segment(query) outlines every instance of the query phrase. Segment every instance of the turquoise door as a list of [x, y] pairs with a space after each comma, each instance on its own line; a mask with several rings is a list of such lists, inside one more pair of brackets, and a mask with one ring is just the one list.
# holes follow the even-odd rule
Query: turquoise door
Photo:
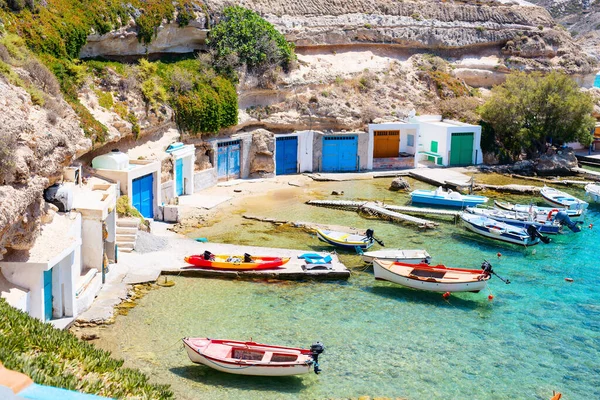
[[218, 176], [219, 180], [232, 179], [236, 179], [240, 177], [240, 141], [230, 141], [224, 142], [218, 144], [217, 166]]
[[53, 315], [52, 308], [52, 269], [43, 272], [44, 286], [43, 292], [44, 300], [44, 320], [51, 320]]
[[323, 136], [323, 145], [321, 169], [324, 172], [345, 172], [358, 170], [358, 157], [357, 153], [358, 145], [358, 136], [342, 135], [344, 136]]
[[175, 167], [176, 181], [176, 195], [179, 196], [183, 194], [184, 190], [183, 166], [183, 159], [178, 159], [177, 158]]
[[153, 174], [148, 174], [132, 181], [132, 204], [141, 214], [145, 218], [153, 218]]
[[298, 172], [297, 160], [298, 142], [297, 136], [289, 136], [285, 137], [276, 138], [276, 175], [293, 174]]

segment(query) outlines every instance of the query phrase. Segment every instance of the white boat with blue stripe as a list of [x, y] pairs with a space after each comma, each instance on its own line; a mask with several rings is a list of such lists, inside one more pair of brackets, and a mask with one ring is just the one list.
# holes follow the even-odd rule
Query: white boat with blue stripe
[[586, 210], [588, 207], [588, 203], [573, 196], [554, 188], [544, 186], [540, 191], [541, 194], [545, 201], [550, 204], [557, 207], [562, 207], [571, 210]]
[[349, 249], [356, 249], [357, 247], [363, 250], [370, 248], [374, 243], [374, 239], [372, 235], [372, 230], [367, 230], [367, 234], [363, 235], [336, 231], [324, 230], [317, 228], [316, 230], [317, 236], [320, 240], [333, 245], [336, 246]]
[[412, 203], [418, 203], [437, 206], [454, 207], [463, 208], [469, 206], [475, 206], [487, 202], [488, 198], [484, 196], [470, 195], [466, 195], [450, 190], [446, 191], [441, 187], [439, 187], [435, 190], [415, 190], [410, 193]]
[[598, 184], [590, 183], [585, 186], [585, 190], [587, 195], [591, 197], [594, 202], [599, 203], [600, 203], [600, 185]]
[[487, 217], [507, 224], [526, 229], [530, 226], [533, 225], [539, 232], [549, 234], [559, 234], [562, 230], [562, 225], [551, 213], [550, 217], [544, 214], [535, 214], [521, 213], [499, 209], [490, 208], [468, 207], [464, 210], [472, 214]]
[[464, 222], [467, 229], [486, 237], [493, 239], [525, 246], [531, 246], [539, 243], [541, 236], [533, 227], [534, 233], [522, 228], [507, 224], [484, 216], [472, 214], [467, 212], [461, 212], [460, 217]]

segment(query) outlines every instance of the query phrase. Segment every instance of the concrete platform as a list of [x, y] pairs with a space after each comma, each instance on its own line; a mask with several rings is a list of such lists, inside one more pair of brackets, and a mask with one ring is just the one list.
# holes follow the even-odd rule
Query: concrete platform
[[195, 193], [191, 195], [179, 196], [179, 205], [184, 206], [200, 208], [207, 209], [211, 209], [222, 203], [223, 203], [232, 199], [232, 196], [227, 196], [205, 195], [199, 193]]
[[457, 186], [465, 186], [470, 185], [471, 177], [462, 173], [459, 168], [438, 168], [434, 169], [424, 168], [410, 170], [409, 175], [414, 178], [436, 186], [442, 186], [446, 185]]

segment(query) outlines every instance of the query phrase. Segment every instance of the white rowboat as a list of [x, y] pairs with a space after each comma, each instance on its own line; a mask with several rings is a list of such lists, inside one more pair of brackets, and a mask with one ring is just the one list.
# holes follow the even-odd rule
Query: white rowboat
[[370, 251], [362, 253], [362, 258], [365, 263], [372, 263], [374, 259], [390, 261], [395, 261], [414, 264], [421, 263], [429, 264], [431, 257], [425, 250], [411, 250], [389, 249], [385, 250]]

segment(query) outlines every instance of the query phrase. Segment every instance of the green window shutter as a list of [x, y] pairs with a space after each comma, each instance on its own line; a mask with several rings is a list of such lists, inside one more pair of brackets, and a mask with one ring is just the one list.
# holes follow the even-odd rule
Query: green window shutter
[[431, 152], [436, 153], [437, 153], [438, 149], [438, 142], [436, 141], [432, 141], [431, 144]]

